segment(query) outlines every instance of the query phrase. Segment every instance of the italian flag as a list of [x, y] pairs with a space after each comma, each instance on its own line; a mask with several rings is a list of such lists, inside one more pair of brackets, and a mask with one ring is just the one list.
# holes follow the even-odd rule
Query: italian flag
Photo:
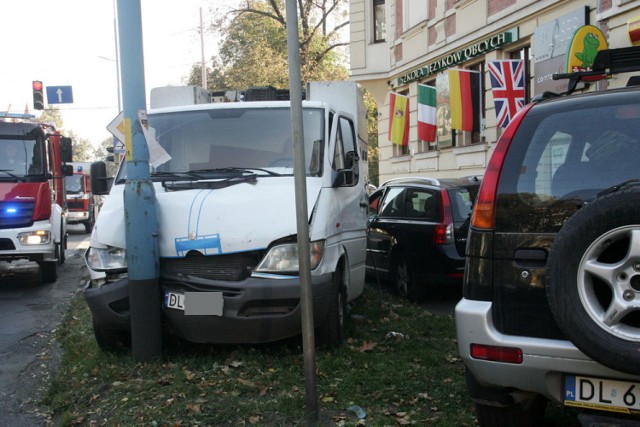
[[389, 139], [391, 143], [406, 146], [408, 145], [409, 127], [409, 98], [405, 96], [392, 92], [390, 93], [389, 110]]
[[429, 142], [436, 142], [436, 132], [437, 128], [436, 123], [436, 87], [418, 84], [418, 139]]

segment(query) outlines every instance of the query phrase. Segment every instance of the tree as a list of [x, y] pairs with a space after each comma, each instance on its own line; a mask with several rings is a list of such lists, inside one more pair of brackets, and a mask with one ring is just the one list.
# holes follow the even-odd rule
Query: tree
[[39, 121], [44, 122], [53, 123], [56, 129], [59, 130], [63, 129], [64, 125], [63, 122], [61, 112], [58, 108], [54, 107], [48, 107], [43, 110], [38, 119]]
[[92, 161], [96, 159], [96, 150], [89, 140], [85, 138], [79, 138], [73, 131], [69, 131], [67, 136], [72, 139], [72, 154], [74, 162], [88, 162]]
[[368, 133], [368, 177], [371, 184], [378, 186], [379, 184], [379, 155], [378, 132], [378, 113], [377, 104], [372, 96], [365, 90], [363, 90], [364, 96], [364, 102], [367, 109]]
[[[214, 22], [210, 28], [222, 38], [219, 51], [219, 57], [212, 58], [211, 68], [207, 70], [208, 89], [214, 90], [233, 89], [245, 89], [250, 87], [270, 85], [281, 88], [288, 87], [288, 60], [286, 19], [284, 9], [284, 0], [244, 0], [240, 7], [232, 10]], [[343, 49], [347, 44], [343, 39], [342, 31], [348, 24], [348, 0], [298, 0], [301, 73], [303, 82], [315, 80], [345, 80], [348, 76], [346, 53]], [[187, 80], [188, 84], [201, 84], [200, 66], [196, 64]]]

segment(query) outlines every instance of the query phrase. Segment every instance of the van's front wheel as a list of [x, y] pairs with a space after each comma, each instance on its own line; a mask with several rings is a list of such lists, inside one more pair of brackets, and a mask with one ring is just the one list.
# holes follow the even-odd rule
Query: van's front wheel
[[344, 274], [342, 268], [338, 268], [332, 275], [329, 293], [329, 302], [326, 315], [322, 324], [317, 330], [318, 340], [319, 346], [338, 347], [346, 341], [347, 329], [348, 307], [346, 293], [346, 288], [344, 285]]

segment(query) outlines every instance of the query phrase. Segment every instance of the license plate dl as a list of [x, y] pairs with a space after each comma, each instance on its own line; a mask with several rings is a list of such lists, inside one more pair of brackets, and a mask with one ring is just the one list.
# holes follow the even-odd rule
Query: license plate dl
[[564, 382], [564, 404], [570, 406], [616, 412], [623, 413], [635, 413], [640, 412], [640, 383], [571, 375], [566, 375]]
[[177, 310], [184, 311], [185, 315], [204, 315], [223, 316], [224, 301], [222, 292], [189, 292], [181, 293], [165, 291], [165, 307]]

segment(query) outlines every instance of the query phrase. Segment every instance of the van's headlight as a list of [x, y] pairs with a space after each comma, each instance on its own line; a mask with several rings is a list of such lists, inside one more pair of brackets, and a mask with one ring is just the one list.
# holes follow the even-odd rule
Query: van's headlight
[[51, 235], [49, 231], [43, 230], [35, 230], [37, 231], [23, 232], [18, 234], [18, 239], [21, 245], [27, 246], [34, 245], [48, 245], [51, 241]]
[[122, 248], [112, 247], [99, 248], [91, 247], [85, 252], [85, 259], [88, 267], [95, 271], [122, 272], [127, 270], [126, 250]]
[[[256, 269], [257, 272], [268, 273], [295, 273], [299, 272], [298, 252], [298, 243], [288, 243], [275, 246], [269, 250]], [[317, 267], [322, 259], [324, 246], [324, 240], [310, 242], [310, 269], [312, 270]]]

